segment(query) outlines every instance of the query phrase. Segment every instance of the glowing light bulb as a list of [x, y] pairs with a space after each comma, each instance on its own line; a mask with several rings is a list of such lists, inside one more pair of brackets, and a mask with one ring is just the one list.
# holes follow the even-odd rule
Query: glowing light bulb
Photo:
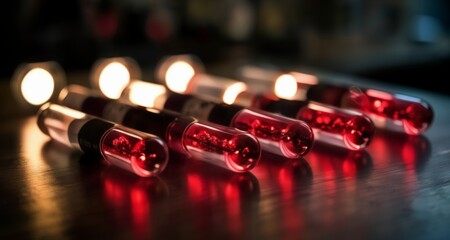
[[49, 100], [52, 95], [55, 86], [54, 79], [50, 73], [46, 70], [41, 68], [36, 68], [29, 71], [22, 80], [21, 89], [22, 94], [26, 101], [34, 105], [40, 105], [44, 103]]
[[184, 61], [178, 61], [170, 65], [167, 70], [165, 75], [165, 79], [167, 87], [172, 91], [179, 93], [185, 92], [187, 89], [188, 85], [195, 73], [195, 71], [193, 67], [188, 63]]
[[289, 99], [293, 99], [295, 97], [297, 90], [297, 82], [295, 78], [292, 75], [288, 74], [284, 74], [280, 76], [275, 80], [275, 88], [274, 86], [275, 95], [281, 98]]
[[127, 67], [121, 63], [117, 62], [112, 62], [107, 65], [100, 73], [98, 81], [99, 87], [102, 93], [109, 98], [115, 99], [119, 98], [123, 90], [128, 84], [130, 81], [130, 73]]
[[41, 105], [49, 101], [55, 100], [61, 89], [66, 86], [65, 74], [61, 66], [57, 62], [50, 61], [46, 62], [27, 63], [20, 65], [16, 70], [12, 78], [11, 84], [13, 95], [24, 108], [33, 108]]

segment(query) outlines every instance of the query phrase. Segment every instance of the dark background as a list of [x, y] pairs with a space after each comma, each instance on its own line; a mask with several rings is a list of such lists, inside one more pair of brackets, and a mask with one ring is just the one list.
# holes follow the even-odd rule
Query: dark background
[[[450, 239], [450, 110], [450, 91], [443, 87], [449, 79], [450, 38], [449, 1], [423, 0], [408, 1], [392, 0], [291, 0], [253, 1], [231, 0], [214, 1], [200, 0], [174, 1], [153, 0], [91, 1], [22, 0], [2, 2], [0, 8], [0, 187], [0, 239], [282, 239]], [[166, 170], [158, 178], [142, 179], [115, 168], [109, 168], [102, 161], [62, 147], [41, 132], [36, 124], [35, 109], [22, 109], [14, 100], [8, 82], [15, 68], [22, 62], [56, 60], [63, 66], [72, 82], [84, 82], [93, 62], [99, 58], [111, 56], [131, 56], [150, 72], [156, 62], [167, 54], [196, 53], [210, 69], [235, 65], [246, 60], [301, 67], [306, 66], [350, 74], [331, 75], [342, 83], [354, 84], [417, 96], [429, 102], [436, 114], [431, 128], [419, 137], [377, 130], [370, 146], [362, 152], [352, 152], [316, 144], [310, 153], [303, 158], [288, 160], [266, 154], [256, 168], [247, 174], [234, 174], [206, 163], [172, 155]]]
[[332, 0], [302, 1], [290, 0], [238, 0], [216, 1], [199, 0], [169, 1], [156, 0], [152, 1], [136, 0], [132, 1], [94, 0], [63, 1], [51, 0], [21, 0], [2, 3], [0, 28], [2, 39], [0, 47], [1, 58], [0, 77], [8, 80], [16, 67], [23, 62], [54, 60], [59, 62], [68, 72], [89, 69], [95, 60], [101, 57], [120, 56], [133, 56], [143, 67], [152, 68], [161, 57], [171, 54], [188, 53], [196, 54], [208, 65], [238, 60], [256, 59], [278, 64], [308, 65], [388, 82], [404, 84], [443, 93], [450, 93], [441, 86], [450, 76], [446, 68], [450, 67], [450, 2], [443, 0], [420, 0], [416, 1], [396, 0]]

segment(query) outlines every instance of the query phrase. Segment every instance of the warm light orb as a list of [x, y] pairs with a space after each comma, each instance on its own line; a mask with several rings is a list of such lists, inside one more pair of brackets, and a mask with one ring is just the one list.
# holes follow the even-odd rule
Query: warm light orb
[[107, 97], [113, 99], [118, 99], [120, 96], [124, 88], [129, 84], [130, 80], [130, 72], [128, 68], [124, 64], [117, 62], [112, 62], [104, 67], [99, 76], [98, 80], [98, 84], [101, 92]]
[[297, 92], [297, 82], [295, 78], [292, 75], [288, 74], [284, 74], [276, 78], [274, 91], [276, 96], [281, 98], [288, 99], [293, 99], [295, 96]]
[[223, 95], [223, 102], [227, 104], [233, 104], [239, 94], [247, 90], [247, 86], [246, 84], [241, 82], [237, 82], [229, 86], [225, 91]]
[[44, 103], [49, 100], [53, 93], [55, 86], [55, 81], [52, 75], [46, 70], [42, 68], [35, 68], [31, 70], [23, 77], [20, 88], [22, 95], [27, 102], [33, 105], [40, 105]]
[[174, 63], [167, 69], [165, 76], [165, 81], [167, 86], [171, 91], [179, 93], [184, 93], [187, 89], [188, 85], [195, 73], [195, 71], [193, 67], [188, 63], [184, 61], [178, 61]]
[[166, 89], [164, 86], [147, 82], [139, 81], [132, 81], [128, 87], [128, 97], [130, 102], [134, 104], [146, 107], [155, 107], [155, 102], [158, 97], [162, 95], [166, 94]]

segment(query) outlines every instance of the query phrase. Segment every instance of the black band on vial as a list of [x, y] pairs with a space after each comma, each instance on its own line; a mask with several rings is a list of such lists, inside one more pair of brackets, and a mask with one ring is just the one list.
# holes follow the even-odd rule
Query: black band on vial
[[111, 129], [114, 125], [113, 123], [107, 122], [100, 119], [94, 119], [90, 120], [83, 125], [80, 130], [78, 134], [78, 141], [81, 148], [83, 152], [93, 154], [100, 154], [100, 148], [99, 146], [101, 139], [107, 130]]
[[164, 105], [164, 109], [168, 109], [177, 112], [182, 112], [184, 105], [189, 99], [194, 98], [194, 96], [190, 95], [179, 94], [175, 93], [171, 93], [167, 99]]
[[209, 115], [207, 120], [211, 122], [216, 123], [220, 125], [224, 125], [227, 126], [231, 125], [231, 123], [235, 115], [245, 107], [234, 105], [216, 104], [218, 105], [214, 106]]
[[112, 101], [112, 100], [101, 97], [96, 97], [90, 96], [86, 98], [82, 105], [80, 110], [88, 114], [94, 115], [97, 116], [104, 110], [106, 105]]
[[285, 116], [292, 118], [296, 118], [298, 112], [301, 108], [305, 107], [308, 103], [307, 101], [287, 100], [283, 99], [279, 99], [275, 100], [268, 100], [263, 103], [260, 104], [259, 109], [274, 113], [278, 113]]
[[152, 112], [142, 108], [132, 108], [127, 111], [124, 117], [122, 123], [125, 126], [141, 131], [153, 134], [164, 139], [166, 138], [166, 131], [171, 122], [178, 118], [178, 116], [173, 114], [169, 114], [163, 111], [159, 112]]
[[312, 100], [319, 102], [336, 106], [340, 106], [343, 95], [348, 91], [347, 88], [340, 87], [322, 83], [320, 84], [311, 86], [308, 90], [307, 93], [307, 99]]

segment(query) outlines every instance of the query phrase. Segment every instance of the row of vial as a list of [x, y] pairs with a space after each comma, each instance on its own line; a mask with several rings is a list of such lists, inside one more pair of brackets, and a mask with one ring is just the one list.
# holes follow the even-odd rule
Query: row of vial
[[55, 62], [24, 64], [18, 68], [13, 78], [12, 87], [20, 101], [40, 107], [37, 119], [39, 128], [54, 140], [87, 153], [100, 154], [109, 163], [144, 177], [157, 175], [164, 170], [169, 158], [169, 149], [206, 162], [237, 172], [249, 171], [256, 166], [263, 150], [287, 158], [297, 158], [307, 154], [315, 141], [357, 151], [366, 148], [370, 143], [376, 127], [413, 135], [421, 134], [429, 128], [433, 118], [433, 111], [429, 104], [419, 98], [372, 89], [367, 89], [355, 86], [333, 85], [323, 82], [315, 75], [289, 71], [277, 71], [255, 66], [243, 66], [240, 70], [243, 82], [207, 74], [201, 60], [191, 55], [178, 55], [162, 59], [156, 68], [156, 82], [141, 81], [139, 65], [130, 58], [99, 59], [92, 68], [91, 79], [91, 88], [73, 84], [66, 86], [63, 69]]

